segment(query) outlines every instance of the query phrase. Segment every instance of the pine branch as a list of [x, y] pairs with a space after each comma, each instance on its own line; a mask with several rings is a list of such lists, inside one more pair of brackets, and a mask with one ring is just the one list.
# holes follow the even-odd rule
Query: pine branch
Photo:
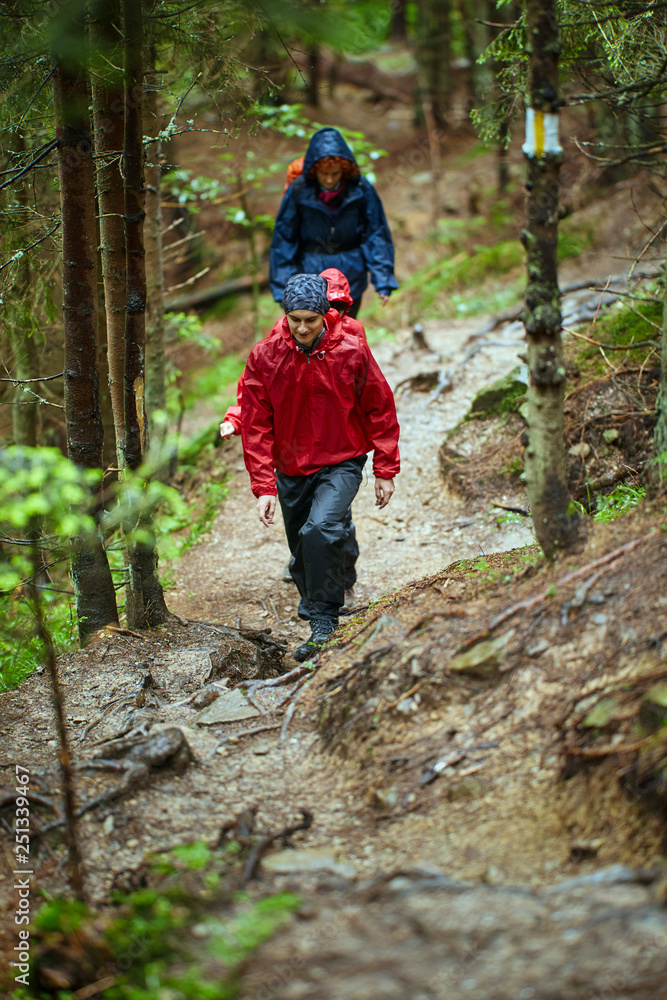
[[12, 178], [0, 185], [0, 191], [14, 183], [26, 174], [31, 169], [35, 166], [58, 146], [58, 140], [56, 139], [49, 143], [39, 156], [35, 157], [32, 161], [23, 168]]

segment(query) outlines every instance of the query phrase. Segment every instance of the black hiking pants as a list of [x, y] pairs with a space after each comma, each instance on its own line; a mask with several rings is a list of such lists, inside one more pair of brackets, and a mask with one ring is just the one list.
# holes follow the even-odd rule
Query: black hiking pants
[[302, 598], [301, 608], [309, 610], [311, 618], [326, 617], [337, 619], [345, 598], [345, 585], [351, 586], [357, 577], [354, 565], [358, 551], [351, 518], [350, 506], [361, 484], [366, 454], [335, 465], [331, 465], [306, 476], [288, 476], [277, 472], [277, 488], [289, 547], [292, 554], [289, 570]]

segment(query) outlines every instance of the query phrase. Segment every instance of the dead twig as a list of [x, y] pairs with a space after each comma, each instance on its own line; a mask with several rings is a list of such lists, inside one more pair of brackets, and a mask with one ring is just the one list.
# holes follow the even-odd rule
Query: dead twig
[[636, 342], [626, 345], [615, 345], [603, 343], [583, 334], [577, 332], [567, 327], [562, 327], [563, 331], [573, 336], [577, 339], [584, 341], [605, 351], [630, 351], [636, 349], [648, 347], [660, 347], [659, 343], [653, 340]]
[[100, 994], [111, 988], [117, 982], [117, 978], [113, 976], [107, 976], [95, 982], [72, 993], [72, 1000], [87, 1000]]
[[246, 690], [245, 696], [249, 703], [263, 716], [269, 715], [269, 709], [265, 708], [254, 696], [252, 692]]
[[293, 696], [286, 710], [280, 733], [279, 740], [281, 741], [285, 738], [287, 731], [296, 709], [297, 704], [303, 693], [312, 678], [304, 678], [300, 684], [299, 688]]
[[565, 575], [547, 587], [544, 591], [511, 606], [491, 620], [485, 632], [473, 637], [461, 646], [459, 652], [464, 651], [490, 635], [499, 626], [519, 612], [531, 609], [553, 594], [554, 590], [561, 588], [576, 579], [607, 564], [612, 563], [622, 555], [626, 554], [656, 535], [658, 531], [654, 530], [642, 538], [638, 538], [619, 547], [601, 558]]
[[235, 733], [233, 733], [226, 737], [218, 744], [216, 746], [212, 752], [214, 755], [221, 747], [230, 742], [232, 738], [236, 740], [246, 736], [256, 735], [257, 734], [266, 731], [278, 729], [281, 727], [281, 723], [274, 723], [255, 727]]
[[639, 751], [642, 748], [650, 741], [652, 737], [647, 737], [633, 744], [599, 747], [566, 747], [561, 751], [564, 756], [574, 756], [594, 758]]
[[400, 702], [416, 693], [422, 686], [424, 682], [423, 679], [416, 682], [408, 691], [404, 692], [394, 701], [385, 707], [385, 712], [397, 707]]
[[504, 504], [496, 502], [492, 502], [490, 506], [497, 508], [510, 512], [518, 514], [522, 516], [529, 517], [531, 516], [531, 512], [525, 508], [509, 505]]
[[258, 680], [247, 682], [242, 682], [241, 686], [245, 688], [246, 694], [249, 689], [253, 692], [264, 687], [275, 687], [280, 686], [292, 680], [312, 672], [310, 668], [302, 665], [276, 678], [264, 680]]
[[245, 864], [243, 874], [243, 881], [248, 882], [256, 876], [262, 857], [275, 842], [281, 840], [286, 841], [296, 832], [309, 829], [313, 821], [313, 814], [309, 809], [301, 808], [302, 821], [268, 836], [263, 837], [251, 850]]

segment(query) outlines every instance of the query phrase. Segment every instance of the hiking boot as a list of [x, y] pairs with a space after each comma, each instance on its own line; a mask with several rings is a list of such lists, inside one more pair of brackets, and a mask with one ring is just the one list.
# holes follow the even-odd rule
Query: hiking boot
[[283, 568], [282, 577], [281, 576], [282, 582], [288, 583], [292, 583], [294, 582], [290, 572], [289, 563]]
[[309, 640], [298, 647], [294, 653], [294, 657], [299, 663], [309, 659], [327, 643], [337, 628], [338, 623], [335, 619], [327, 618], [318, 618], [311, 621], [311, 635]]

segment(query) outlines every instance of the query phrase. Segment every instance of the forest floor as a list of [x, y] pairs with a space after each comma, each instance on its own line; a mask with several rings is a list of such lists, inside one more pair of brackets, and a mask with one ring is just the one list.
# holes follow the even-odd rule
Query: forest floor
[[[355, 609], [311, 670], [299, 668], [291, 653], [309, 632], [296, 616], [296, 589], [282, 578], [288, 555], [280, 522], [265, 530], [257, 518], [238, 439], [223, 444], [214, 460], [227, 463], [229, 493], [209, 532], [173, 566], [175, 581], [166, 598], [174, 620], [151, 633], [106, 632], [85, 650], [59, 658], [81, 801], [92, 805], [79, 824], [88, 895], [98, 907], [108, 903], [110, 892], [154, 884], [149, 857], [195, 839], [215, 846], [223, 828], [259, 846], [246, 888], [252, 898], [287, 889], [303, 900], [294, 919], [256, 953], [241, 977], [241, 995], [250, 998], [468, 998], [490, 1000], [609, 997], [665, 998], [667, 977], [664, 738], [659, 693], [667, 681], [664, 512], [662, 500], [610, 525], [585, 523], [577, 548], [547, 565], [533, 542], [529, 519], [506, 515], [527, 504], [519, 478], [508, 474], [496, 456], [517, 452], [520, 427], [510, 421], [483, 433], [475, 423], [460, 453], [494, 455], [490, 479], [481, 468], [458, 492], [442, 477], [440, 446], [461, 424], [476, 393], [517, 367], [523, 337], [515, 321], [490, 325], [483, 317], [424, 321], [427, 351], [415, 347], [411, 321], [372, 347], [398, 399], [403, 467], [391, 505], [377, 513], [369, 476], [352, 509], [361, 551]], [[30, 768], [36, 828], [59, 818], [57, 748], [47, 675], [42, 670], [0, 698], [5, 736], [2, 762], [9, 780], [17, 763]], [[63, 853], [53, 834], [34, 837], [33, 899], [64, 887]], [[623, 239], [561, 270], [561, 285], [622, 274]], [[80, 972], [61, 982], [82, 990], [95, 978]], [[278, 832], [308, 818], [277, 852]], [[209, 932], [199, 923], [190, 944], [194, 955]], [[202, 406], [192, 419], [197, 427], [214, 417]], [[565, 297], [565, 311], [587, 295], [584, 290]], [[3, 868], [12, 871], [11, 851], [5, 845]], [[5, 925], [2, 945], [12, 947], [12, 933]], [[12, 882], [2, 879], [11, 909]]]

